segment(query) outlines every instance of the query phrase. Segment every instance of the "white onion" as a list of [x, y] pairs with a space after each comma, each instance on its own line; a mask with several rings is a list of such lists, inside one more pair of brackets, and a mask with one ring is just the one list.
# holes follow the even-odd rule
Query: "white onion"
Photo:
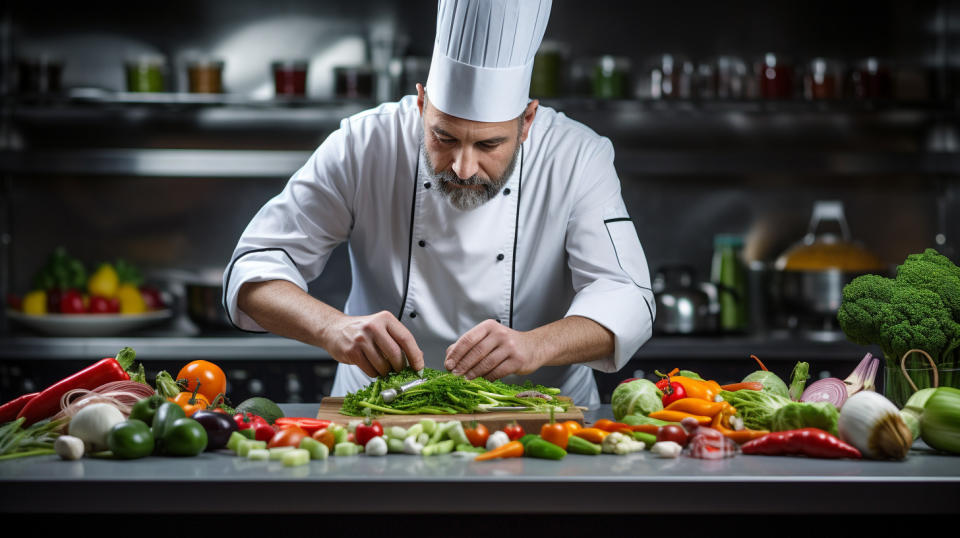
[[841, 411], [838, 421], [838, 430], [840, 438], [860, 450], [863, 455], [869, 458], [901, 460], [905, 458], [913, 441], [913, 436], [901, 417], [898, 408], [885, 397], [873, 391], [861, 391], [848, 398]]

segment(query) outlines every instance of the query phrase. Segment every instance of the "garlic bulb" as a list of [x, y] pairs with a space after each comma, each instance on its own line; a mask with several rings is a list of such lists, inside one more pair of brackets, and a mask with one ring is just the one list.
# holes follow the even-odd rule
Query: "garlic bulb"
[[877, 459], [893, 459], [900, 460], [905, 458], [913, 441], [913, 435], [901, 417], [898, 408], [885, 397], [873, 391], [861, 391], [848, 398], [841, 410], [838, 422], [838, 429], [840, 438], [856, 447], [866, 457]]

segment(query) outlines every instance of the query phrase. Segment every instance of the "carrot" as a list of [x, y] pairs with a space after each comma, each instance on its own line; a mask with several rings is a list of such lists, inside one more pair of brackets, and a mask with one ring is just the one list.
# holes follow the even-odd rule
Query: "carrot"
[[594, 443], [602, 443], [603, 439], [611, 433], [597, 428], [584, 428], [573, 433], [573, 435]]
[[691, 417], [697, 420], [698, 424], [704, 425], [708, 425], [712, 422], [712, 418], [708, 416], [695, 415], [687, 412], [670, 410], [665, 409], [647, 415], [651, 418], [672, 422], [679, 422], [688, 417]]
[[499, 447], [484, 453], [478, 455], [475, 459], [475, 461], [483, 461], [501, 458], [507, 458], [522, 457], [524, 453], [524, 445], [519, 441], [511, 441]]

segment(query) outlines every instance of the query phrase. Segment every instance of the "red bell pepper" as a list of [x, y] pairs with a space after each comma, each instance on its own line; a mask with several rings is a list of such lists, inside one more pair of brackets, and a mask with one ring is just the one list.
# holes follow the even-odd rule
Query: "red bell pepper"
[[[130, 380], [130, 376], [123, 365], [114, 358], [104, 358], [96, 363], [56, 383], [45, 389], [27, 403], [19, 412], [16, 418], [25, 418], [25, 426], [54, 415], [60, 411], [60, 402], [63, 395], [70, 390], [79, 389], [93, 390], [109, 382]], [[128, 360], [132, 363], [133, 357], [123, 357], [124, 351], [118, 354], [124, 361]]]
[[369, 440], [374, 437], [383, 435], [383, 429], [381, 424], [377, 421], [372, 421], [368, 418], [365, 422], [358, 425], [354, 433], [356, 443], [365, 446]]
[[15, 420], [18, 414], [24, 406], [40, 393], [38, 391], [33, 393], [25, 394], [0, 406], [0, 424]]
[[234, 419], [238, 426], [242, 430], [252, 428], [254, 432], [255, 439], [259, 441], [270, 441], [278, 430], [272, 426], [263, 418], [248, 412], [249, 413], [238, 413], [234, 415]]
[[328, 427], [332, 421], [305, 417], [282, 417], [275, 420], [274, 425], [279, 428], [282, 428], [289, 425], [297, 426], [304, 430], [311, 435], [317, 431]]

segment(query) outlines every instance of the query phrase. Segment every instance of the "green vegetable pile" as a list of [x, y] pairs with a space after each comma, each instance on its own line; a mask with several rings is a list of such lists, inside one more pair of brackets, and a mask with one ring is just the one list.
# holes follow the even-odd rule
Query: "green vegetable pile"
[[544, 411], [551, 407], [558, 407], [565, 411], [570, 402], [553, 398], [549, 400], [537, 397], [518, 397], [517, 394], [527, 391], [534, 391], [553, 396], [559, 394], [559, 389], [535, 385], [528, 381], [523, 385], [513, 385], [497, 381], [490, 381], [480, 378], [468, 380], [464, 377], [428, 368], [424, 370], [422, 377], [428, 381], [398, 395], [390, 404], [385, 403], [381, 395], [384, 390], [393, 389], [420, 378], [414, 370], [408, 368], [379, 378], [359, 391], [347, 395], [341, 409], [341, 413], [353, 416], [364, 416], [370, 413], [377, 414], [465, 414], [489, 411], [491, 407], [510, 406], [525, 406], [531, 411]]
[[773, 393], [753, 390], [739, 390], [737, 391], [721, 391], [720, 396], [737, 409], [738, 414], [747, 428], [757, 430], [786, 431], [810, 427], [816, 427], [837, 436], [839, 410], [829, 402], [806, 403], [796, 402]]
[[54, 453], [53, 443], [59, 435], [56, 430], [66, 423], [68, 419], [61, 419], [54, 421], [44, 420], [23, 428], [26, 418], [21, 418], [5, 424], [0, 428], [0, 460]]
[[[922, 253], [910, 255], [898, 268], [896, 278], [892, 279], [876, 275], [863, 275], [850, 282], [843, 290], [843, 300], [838, 313], [838, 321], [845, 334], [852, 342], [863, 345], [879, 345], [885, 354], [887, 371], [898, 371], [901, 356], [913, 349], [921, 349], [930, 354], [942, 372], [940, 385], [955, 386], [959, 380], [953, 378], [960, 363], [960, 268], [934, 249], [928, 249]], [[910, 369], [929, 368], [927, 361], [915, 354], [908, 359], [906, 367]], [[904, 380], [904, 394], [892, 394], [894, 402], [904, 402], [911, 391]], [[919, 388], [932, 386], [932, 379], [914, 378]]]

